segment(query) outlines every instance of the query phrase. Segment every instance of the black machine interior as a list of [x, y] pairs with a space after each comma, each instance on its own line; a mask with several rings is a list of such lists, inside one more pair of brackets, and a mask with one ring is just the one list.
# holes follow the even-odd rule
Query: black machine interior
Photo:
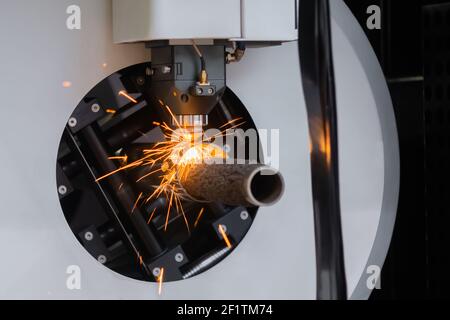
[[[185, 83], [177, 86], [177, 81], [187, 79], [176, 73], [182, 68], [188, 70], [187, 64], [176, 65], [169, 57], [167, 61], [161, 58], [159, 62], [167, 62], [170, 68], [165, 70], [169, 75], [159, 73], [165, 66], [148, 63], [138, 64], [116, 72], [96, 85], [80, 102], [69, 120], [61, 140], [57, 162], [57, 184], [61, 205], [66, 219], [77, 239], [92, 256], [109, 268], [123, 275], [139, 280], [156, 281], [160, 270], [164, 267], [164, 281], [176, 281], [192, 277], [212, 267], [228, 255], [244, 237], [255, 218], [258, 208], [232, 207], [217, 203], [207, 203], [184, 199], [183, 206], [189, 229], [182, 215], [172, 208], [166, 225], [168, 201], [162, 196], [145, 203], [135, 201], [143, 194], [150, 192], [153, 181], [136, 182], [138, 177], [145, 173], [141, 167], [119, 172], [101, 181], [96, 181], [98, 177], [114, 171], [124, 165], [122, 156], [126, 155], [129, 163], [142, 152], [143, 148], [149, 148], [166, 139], [156, 123], [169, 122], [170, 117], [160, 103], [161, 97], [158, 93], [171, 96], [173, 107], [179, 115], [181, 110], [189, 110], [189, 99], [197, 104], [202, 101]], [[207, 98], [207, 124], [203, 122], [204, 128], [216, 128], [237, 117], [246, 120], [241, 129], [256, 128], [247, 110], [233, 92], [225, 86], [225, 69], [223, 65], [223, 79], [211, 78], [208, 83], [210, 90]], [[225, 226], [231, 246], [227, 245], [220, 231], [220, 226]], [[218, 75], [222, 72], [220, 65], [215, 67]]]

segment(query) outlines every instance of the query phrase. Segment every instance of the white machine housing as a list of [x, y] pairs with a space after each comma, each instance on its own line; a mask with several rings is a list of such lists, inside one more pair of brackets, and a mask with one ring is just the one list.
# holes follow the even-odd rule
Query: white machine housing
[[228, 40], [267, 41], [282, 42], [296, 40], [298, 20], [297, 13], [298, 0], [189, 0], [134, 0], [130, 1], [118, 0], [113, 0], [114, 43], [125, 43], [145, 41], [164, 40], [174, 41], [195, 39], [212, 40], [223, 39]]

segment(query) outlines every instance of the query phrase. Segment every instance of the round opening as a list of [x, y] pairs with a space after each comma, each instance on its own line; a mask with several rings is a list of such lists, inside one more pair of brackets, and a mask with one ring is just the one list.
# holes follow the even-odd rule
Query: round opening
[[269, 171], [258, 171], [252, 178], [250, 183], [251, 193], [254, 199], [255, 199], [259, 206], [265, 206], [270, 205], [276, 202], [281, 198], [284, 191], [284, 182], [282, 176], [278, 173], [273, 171]]
[[[203, 203], [179, 194], [171, 196], [169, 188], [177, 188], [176, 183], [166, 184], [164, 179], [170, 171], [169, 157], [162, 161], [160, 156], [150, 159], [148, 155], [156, 152], [161, 143], [167, 143], [168, 130], [163, 130], [170, 117], [164, 103], [152, 93], [152, 77], [148, 70], [151, 64], [143, 63], [118, 71], [95, 86], [80, 102], [68, 120], [60, 142], [57, 161], [57, 184], [56, 188], [65, 218], [77, 239], [95, 260], [118, 273], [131, 278], [148, 281], [159, 281], [162, 274], [164, 282], [183, 280], [204, 272], [224, 259], [244, 238], [255, 219], [258, 207], [244, 207], [228, 206], [221, 203]], [[243, 124], [240, 130], [257, 129], [242, 102], [227, 88], [216, 105], [208, 115], [208, 125], [205, 130], [236, 125], [235, 119], [240, 119]], [[256, 176], [252, 185], [255, 196], [262, 204], [270, 202], [280, 195], [267, 193], [263, 185], [269, 183], [281, 186], [280, 178], [276, 176]], [[162, 185], [170, 187], [159, 193], [154, 191]]]

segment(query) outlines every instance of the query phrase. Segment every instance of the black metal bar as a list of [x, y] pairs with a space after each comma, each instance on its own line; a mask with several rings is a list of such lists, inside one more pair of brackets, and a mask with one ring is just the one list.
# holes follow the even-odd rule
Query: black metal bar
[[[147, 224], [141, 211], [138, 207], [132, 212], [136, 199], [133, 190], [125, 183], [120, 173], [107, 178], [108, 182], [114, 190], [117, 190], [115, 195], [123, 210], [129, 214], [129, 217], [140, 239], [151, 256], [155, 257], [164, 252], [164, 249], [156, 236], [152, 231], [150, 226]], [[117, 168], [113, 162], [109, 160], [109, 156], [102, 142], [92, 126], [88, 126], [79, 133], [94, 157], [98, 165], [105, 174], [116, 170]]]
[[300, 0], [299, 11], [299, 49], [302, 78], [308, 116], [311, 145], [311, 164], [316, 247], [317, 287], [317, 299], [322, 300], [326, 299], [341, 300], [347, 299], [340, 212], [338, 158], [338, 145], [336, 104], [330, 20], [329, 4], [328, 0]]
[[[133, 241], [130, 237], [123, 224], [119, 217], [119, 214], [114, 206], [108, 197], [106, 192], [99, 182], [94, 182], [103, 199], [111, 214], [116, 224], [122, 232], [127, 243], [133, 252], [137, 255], [139, 255], [139, 252], [135, 245]], [[96, 177], [85, 156], [78, 144], [70, 129], [67, 127], [65, 130], [65, 134], [67, 137], [67, 142], [78, 156], [83, 164], [89, 176], [95, 181]], [[148, 275], [152, 274], [145, 264], [144, 269]]]
[[120, 122], [120, 123], [107, 130], [103, 135], [105, 140], [111, 148], [113, 150], [119, 149], [137, 139], [142, 136], [142, 134], [150, 130], [155, 127], [152, 122], [158, 120], [155, 116], [155, 112], [149, 107], [145, 107], [140, 110], [136, 112]]

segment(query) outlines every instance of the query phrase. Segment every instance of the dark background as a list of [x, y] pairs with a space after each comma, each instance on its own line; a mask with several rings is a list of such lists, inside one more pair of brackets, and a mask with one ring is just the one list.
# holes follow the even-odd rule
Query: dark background
[[[391, 299], [450, 298], [450, 277], [446, 275], [450, 270], [450, 190], [450, 44], [450, 1], [401, 0], [345, 0], [363, 27], [376, 52], [387, 79], [394, 105], [399, 133], [401, 161], [401, 184], [399, 204], [396, 226], [388, 256], [382, 272], [380, 290], [375, 290], [371, 298], [375, 300]], [[382, 30], [368, 30], [366, 23], [369, 16], [366, 12], [367, 8], [374, 4], [379, 5], [382, 11]]]

